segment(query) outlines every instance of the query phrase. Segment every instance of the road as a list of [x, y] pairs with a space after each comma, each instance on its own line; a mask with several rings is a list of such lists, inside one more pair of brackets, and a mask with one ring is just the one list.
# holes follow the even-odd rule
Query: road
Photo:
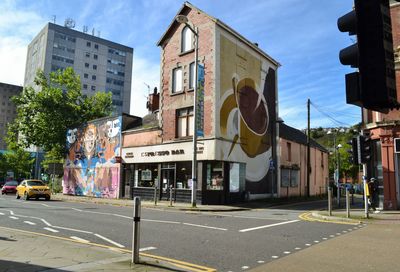
[[[295, 205], [287, 205], [274, 208], [235, 212], [185, 212], [181, 211], [143, 208], [141, 223], [141, 251], [147, 253], [187, 262], [216, 269], [220, 271], [242, 271], [277, 259], [340, 235], [349, 235], [361, 226], [342, 224], [311, 222], [300, 220], [299, 215], [310, 210], [319, 208], [325, 203], [317, 202]], [[107, 205], [56, 201], [16, 200], [14, 196], [0, 196], [0, 226], [19, 229], [70, 238], [83, 242], [87, 241], [112, 247], [131, 250], [133, 212], [132, 207], [122, 207]]]

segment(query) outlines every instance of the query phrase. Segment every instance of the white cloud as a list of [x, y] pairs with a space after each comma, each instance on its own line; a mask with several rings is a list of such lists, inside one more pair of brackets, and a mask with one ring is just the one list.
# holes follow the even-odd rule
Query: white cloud
[[150, 62], [145, 58], [143, 58], [134, 54], [133, 60], [132, 77], [132, 84], [131, 99], [130, 114], [142, 117], [148, 113], [148, 111], [146, 108], [147, 97], [149, 92], [148, 88], [145, 84], [150, 85], [150, 92], [152, 92], [155, 86], [159, 91], [159, 81], [160, 69], [159, 62], [155, 63]]

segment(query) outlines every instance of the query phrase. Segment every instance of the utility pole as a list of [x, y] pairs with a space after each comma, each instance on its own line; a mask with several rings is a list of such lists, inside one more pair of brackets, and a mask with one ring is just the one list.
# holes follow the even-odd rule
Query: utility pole
[[307, 197], [310, 197], [310, 99], [308, 99], [307, 102], [307, 142], [307, 191], [306, 193]]

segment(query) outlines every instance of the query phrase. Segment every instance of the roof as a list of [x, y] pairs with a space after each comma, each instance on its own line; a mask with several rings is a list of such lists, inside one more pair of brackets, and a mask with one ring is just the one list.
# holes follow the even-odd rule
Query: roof
[[[285, 139], [289, 141], [295, 142], [303, 145], [307, 145], [307, 135], [302, 132], [299, 130], [282, 123], [279, 123], [279, 137]], [[310, 138], [310, 146], [312, 147], [320, 150], [327, 153], [329, 152], [326, 148], [321, 145], [314, 140]]]
[[[199, 9], [190, 3], [186, 1], [176, 15], [177, 15], [182, 14], [184, 10], [188, 8], [192, 10], [195, 10], [204, 14], [212, 21], [219, 26], [231, 34], [262, 55], [273, 63], [278, 66], [280, 66], [280, 63], [274, 59], [262, 50], [256, 45], [252, 42], [247, 39], [239, 33], [220, 20], [216, 18], [211, 16], [203, 11]], [[173, 25], [178, 24], [175, 19], [176, 16], [175, 16], [170, 24], [160, 39], [157, 43], [157, 46], [159, 46], [163, 43], [171, 29]]]

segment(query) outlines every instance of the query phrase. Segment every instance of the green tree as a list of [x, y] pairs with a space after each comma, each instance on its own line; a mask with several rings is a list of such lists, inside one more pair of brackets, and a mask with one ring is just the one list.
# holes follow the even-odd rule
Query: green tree
[[14, 122], [9, 126], [8, 143], [12, 145], [17, 145], [21, 147], [28, 147], [32, 145], [38, 146], [42, 148], [47, 152], [52, 150], [52, 156], [58, 160], [62, 160], [65, 153], [66, 133], [68, 128], [76, 127], [90, 120], [111, 115], [113, 109], [112, 102], [111, 93], [98, 92], [91, 96], [83, 95], [81, 91], [81, 83], [79, 75], [76, 75], [73, 68], [69, 67], [64, 70], [50, 73], [48, 79], [42, 71], [38, 71], [35, 79], [35, 83], [38, 87], [38, 91], [31, 87], [25, 87], [21, 95], [11, 98], [17, 108], [17, 116]]
[[0, 171], [3, 172], [3, 176], [7, 171], [12, 171], [14, 174], [14, 178], [25, 178], [30, 176], [31, 172], [35, 159], [31, 157], [31, 154], [19, 147], [18, 149], [10, 151], [2, 155], [1, 161]]

